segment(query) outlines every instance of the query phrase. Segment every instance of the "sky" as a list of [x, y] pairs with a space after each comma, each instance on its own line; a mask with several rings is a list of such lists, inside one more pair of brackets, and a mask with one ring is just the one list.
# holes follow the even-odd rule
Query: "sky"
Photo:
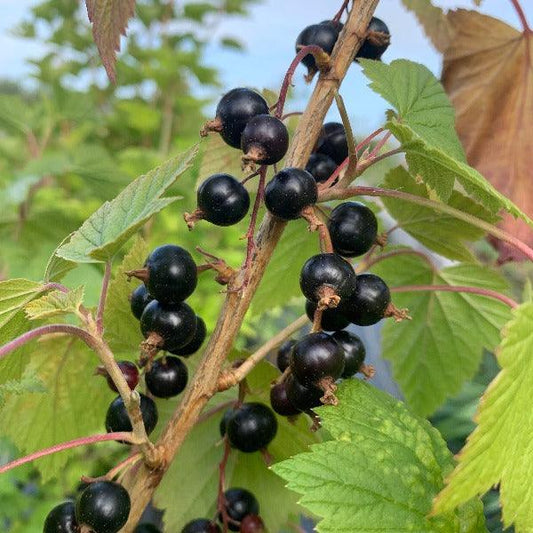
[[[262, 0], [251, 8], [251, 16], [245, 19], [239, 17], [227, 18], [209, 31], [216, 43], [216, 37], [227, 35], [235, 36], [245, 45], [246, 53], [240, 53], [208, 46], [206, 53], [206, 63], [220, 69], [223, 85], [220, 95], [233, 87], [244, 86], [275, 89], [280, 86], [285, 71], [294, 56], [294, 41], [301, 30], [306, 26], [332, 17], [341, 2], [340, 0]], [[381, 0], [375, 14], [386, 22], [392, 34], [392, 43], [382, 59], [387, 62], [401, 57], [425, 64], [438, 76], [440, 72], [440, 57], [432, 47], [419, 26], [414, 16], [403, 8], [400, 0]], [[32, 69], [25, 60], [43, 55], [43, 49], [39, 44], [16, 38], [9, 34], [11, 30], [39, 0], [0, 0], [0, 77], [22, 80], [27, 79]], [[351, 68], [343, 84], [341, 91], [355, 128], [369, 131], [381, 125], [387, 104], [367, 88], [367, 81], [355, 63]], [[518, 28], [519, 22], [510, 0], [484, 0], [481, 9], [483, 13], [497, 17]], [[306, 85], [303, 79], [305, 69], [301, 66], [296, 72], [290, 110], [302, 110], [314, 84]], [[473, 8], [473, 0], [435, 0], [434, 3], [445, 8]], [[533, 24], [533, 0], [522, 0], [522, 7]], [[327, 118], [334, 119], [339, 117], [333, 109]], [[210, 93], [216, 103], [219, 94]]]

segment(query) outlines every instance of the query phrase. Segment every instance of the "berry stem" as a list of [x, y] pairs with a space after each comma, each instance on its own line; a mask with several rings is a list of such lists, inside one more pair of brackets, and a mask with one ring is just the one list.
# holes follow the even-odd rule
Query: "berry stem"
[[343, 13], [347, 8], [350, 0], [344, 0], [342, 5], [338, 12], [337, 12], [332, 20], [336, 22], [338, 22], [342, 16]]
[[278, 334], [271, 338], [251, 355], [237, 368], [222, 373], [218, 382], [218, 391], [220, 392], [228, 389], [234, 386], [241, 381], [252, 371], [254, 367], [270, 353], [303, 327], [308, 323], [307, 315], [304, 314], [278, 333]]
[[360, 273], [370, 268], [376, 264], [384, 260], [400, 255], [415, 255], [421, 258], [430, 266], [433, 271], [437, 270], [434, 264], [431, 260], [429, 256], [422, 252], [411, 248], [400, 248], [383, 253], [375, 257], [371, 257], [359, 263], [356, 269], [356, 273]]
[[335, 99], [337, 107], [338, 108], [345, 131], [348, 148], [348, 166], [345, 173], [350, 176], [355, 174], [357, 166], [357, 150], [352, 129], [347, 111], [342, 97], [337, 90], [335, 93]]
[[112, 266], [111, 261], [107, 261], [105, 267], [100, 296], [98, 304], [97, 314], [96, 321], [96, 325], [98, 334], [101, 334], [103, 330], [103, 319], [108, 289], [109, 284], [111, 275], [111, 270]]
[[249, 270], [252, 264], [255, 247], [254, 237], [258, 213], [263, 200], [266, 177], [267, 169], [267, 165], [262, 165], [259, 170], [259, 182], [256, 196], [251, 216], [250, 222], [246, 236], [247, 240], [247, 250], [245, 262], [243, 267], [245, 271]]
[[319, 201], [327, 201], [335, 199], [344, 199], [356, 196], [365, 196], [388, 197], [395, 198], [427, 207], [439, 212], [445, 213], [453, 217], [464, 221], [481, 229], [491, 235], [509, 244], [518, 250], [531, 260], [533, 260], [533, 250], [529, 246], [512, 235], [481, 219], [443, 203], [397, 190], [384, 189], [377, 187], [358, 186], [340, 190], [336, 189], [322, 190], [319, 194]]
[[4, 473], [17, 467], [43, 457], [66, 450], [99, 442], [119, 440], [134, 443], [138, 442], [133, 433], [127, 432], [117, 432], [113, 433], [109, 433], [96, 435], [88, 437], [84, 437], [58, 444], [52, 446], [35, 452], [0, 466], [0, 474]]
[[321, 251], [324, 253], [333, 253], [333, 247], [330, 234], [326, 224], [317, 216], [317, 209], [313, 206], [308, 206], [302, 210], [301, 216], [309, 222], [309, 231], [318, 231], [319, 233]]
[[311, 332], [312, 333], [318, 332], [322, 330], [321, 321], [322, 321], [322, 317], [324, 310], [323, 308], [317, 305], [313, 318], [313, 323], [312, 327]]
[[532, 33], [532, 30], [529, 25], [526, 17], [522, 7], [519, 1], [520, 0], [510, 0], [513, 5], [521, 22], [524, 32], [524, 33], [528, 34]]
[[360, 175], [367, 169], [371, 166], [387, 158], [404, 152], [403, 148], [400, 147], [386, 152], [378, 156], [372, 156], [370, 155], [359, 161], [358, 167], [357, 168], [356, 175]]
[[222, 411], [235, 404], [235, 402], [232, 398], [232, 400], [228, 400], [219, 404], [211, 409], [203, 413], [197, 420], [196, 424], [199, 424], [207, 420], [216, 414]]
[[412, 285], [408, 286], [393, 287], [389, 290], [396, 293], [409, 292], [432, 291], [467, 293], [474, 294], [498, 300], [513, 309], [519, 305], [516, 301], [509, 297], [496, 291], [479, 287], [465, 286], [432, 285]]
[[219, 474], [218, 493], [217, 504], [218, 510], [222, 518], [224, 533], [227, 533], [228, 527], [229, 517], [226, 510], [227, 503], [224, 495], [225, 489], [225, 471], [231, 450], [229, 440], [226, 433], [223, 440], [224, 446], [224, 451], [222, 459], [219, 465]]

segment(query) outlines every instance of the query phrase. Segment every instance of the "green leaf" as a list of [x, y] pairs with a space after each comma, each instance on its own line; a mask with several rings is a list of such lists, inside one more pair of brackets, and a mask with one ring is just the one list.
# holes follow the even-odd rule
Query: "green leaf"
[[[167, 531], [181, 531], [185, 523], [194, 517], [215, 515], [218, 480], [218, 465], [222, 458], [223, 448], [220, 444], [219, 424], [223, 415], [223, 411], [196, 425], [188, 436], [157, 491], [155, 500], [158, 507], [165, 510], [165, 525]], [[259, 502], [261, 515], [270, 532], [279, 531], [291, 513], [299, 514], [303, 511], [296, 503], [296, 497], [284, 488], [282, 480], [268, 469], [260, 453], [243, 453], [233, 449], [226, 470], [226, 484], [228, 488], [234, 486], [247, 488], [255, 494]], [[309, 444], [318, 441], [318, 436], [309, 431], [310, 421], [301, 415], [293, 426], [285, 417], [278, 417], [278, 433], [267, 449], [275, 462], [305, 450]], [[246, 396], [246, 401], [258, 401], [269, 404], [270, 383], [280, 372], [267, 362], [259, 364], [250, 375], [248, 381], [252, 394]], [[160, 401], [160, 416], [169, 416], [175, 406]], [[232, 398], [236, 400], [236, 391], [216, 396], [217, 403]]]
[[129, 296], [136, 286], [126, 278], [125, 272], [140, 268], [144, 263], [149, 252], [146, 242], [141, 237], [137, 237], [132, 247], [124, 258], [109, 286], [104, 315], [105, 337], [111, 348], [115, 352], [135, 354], [142, 338], [139, 327], [139, 322], [130, 311]]
[[[396, 306], [409, 308], [412, 320], [399, 323], [387, 320], [383, 329], [383, 356], [392, 362], [393, 373], [405, 396], [407, 404], [418, 414], [429, 415], [448, 397], [458, 393], [463, 383], [474, 375], [480, 363], [483, 348], [492, 349], [498, 344], [500, 330], [510, 316], [509, 308], [500, 301], [470, 293], [433, 291], [411, 292], [393, 294], [393, 300]], [[372, 270], [388, 282], [391, 287], [421, 285], [469, 286], [495, 290], [504, 294], [507, 290], [507, 284], [499, 274], [484, 266], [470, 265], [457, 265], [438, 271], [412, 254], [403, 254], [380, 263]]]
[[486, 492], [494, 485], [499, 485], [505, 527], [515, 524], [516, 531], [533, 531], [533, 488], [529, 481], [533, 475], [533, 451], [531, 445], [531, 436], [533, 432], [533, 418], [531, 414], [531, 393], [533, 383], [533, 303], [526, 303], [514, 310], [512, 319], [504, 330], [503, 338], [497, 357], [502, 369], [486, 390], [476, 416], [477, 427], [458, 457], [459, 463], [449, 478], [447, 486], [439, 495], [435, 503], [435, 513], [448, 512], [474, 495]]
[[56, 248], [50, 257], [47, 263], [44, 276], [44, 282], [59, 282], [66, 274], [77, 266], [75, 262], [69, 261], [58, 256], [56, 251], [71, 239], [71, 235], [67, 235]]
[[28, 374], [23, 376], [21, 380], [10, 380], [0, 384], [0, 409], [3, 405], [7, 394], [11, 394], [20, 395], [33, 392], [41, 393], [46, 391], [46, 390], [42, 382], [37, 376]]
[[79, 263], [88, 262], [104, 262], [110, 260], [127, 240], [153, 215], [176, 200], [176, 198], [161, 197], [167, 190], [190, 165], [197, 152], [197, 147], [185, 153], [164, 163], [159, 167], [135, 180], [127, 187], [111, 202], [105, 202], [72, 236], [69, 242], [61, 247], [56, 253], [62, 258]]
[[[465, 244], [476, 241], [486, 235], [483, 231], [472, 225], [444, 213], [422, 206], [393, 198], [381, 198], [388, 211], [396, 220], [401, 227], [426, 247], [448, 258], [462, 261], [475, 262], [475, 257]], [[422, 183], [417, 183], [404, 167], [400, 166], [390, 171], [386, 176], [384, 182], [384, 187], [397, 190], [425, 198], [430, 197], [427, 187]], [[448, 202], [450, 206], [492, 223], [496, 222], [497, 218], [477, 203], [457, 191], [453, 191]]]
[[452, 468], [452, 458], [438, 432], [426, 421], [411, 414], [402, 403], [360, 380], [347, 380], [338, 388], [339, 406], [318, 408], [325, 429], [331, 433], [333, 440], [312, 446], [310, 452], [301, 454], [273, 466], [273, 470], [288, 482], [288, 487], [302, 495], [300, 503], [322, 518], [316, 528], [319, 533], [359, 532], [378, 531], [396, 533], [401, 531], [440, 532], [484, 532], [481, 502], [471, 502], [460, 513], [450, 512], [438, 517], [428, 517], [433, 498], [444, 485], [444, 477]]
[[65, 314], [75, 314], [79, 313], [79, 309], [83, 301], [85, 287], [81, 286], [67, 292], [55, 290], [42, 297], [32, 301], [25, 306], [25, 310], [27, 317], [31, 320], [47, 318]]

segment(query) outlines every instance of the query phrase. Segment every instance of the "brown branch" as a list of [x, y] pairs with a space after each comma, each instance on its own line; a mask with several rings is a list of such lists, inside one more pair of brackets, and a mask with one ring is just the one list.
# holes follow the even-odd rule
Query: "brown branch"
[[[256, 250], [253, 266], [250, 270], [248, 282], [240, 294], [228, 291], [219, 319], [194, 377], [177, 408], [163, 432], [157, 444], [161, 451], [163, 462], [158, 469], [152, 470], [143, 464], [124, 478], [124, 485], [130, 493], [132, 506], [128, 522], [122, 533], [131, 533], [174, 457], [197, 420], [206, 403], [216, 392], [220, 371], [225, 360], [234, 343], [245, 315], [274, 250], [285, 228], [285, 222], [272, 218], [267, 212], [255, 238]], [[327, 74], [320, 75], [308, 105], [297, 126], [285, 165], [304, 169], [335, 94], [364, 38], [368, 24], [379, 0], [356, 0], [331, 56], [331, 67]], [[244, 273], [240, 272], [238, 281], [243, 282]]]

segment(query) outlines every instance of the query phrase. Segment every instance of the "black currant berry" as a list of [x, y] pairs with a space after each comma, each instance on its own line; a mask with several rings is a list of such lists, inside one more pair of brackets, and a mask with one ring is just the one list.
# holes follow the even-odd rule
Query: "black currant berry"
[[355, 291], [346, 303], [346, 315], [355, 325], [366, 326], [372, 325], [378, 322], [383, 318], [388, 307], [391, 302], [391, 298], [389, 289], [385, 282], [379, 277], [373, 274], [362, 274], [357, 277], [357, 286]]
[[215, 523], [207, 519], [199, 518], [200, 519], [195, 519], [186, 524], [180, 533], [220, 533], [221, 531], [220, 527]]
[[229, 174], [214, 174], [205, 180], [200, 186], [197, 193], [197, 203], [204, 219], [218, 226], [227, 226], [235, 224], [244, 218], [248, 211], [250, 204], [250, 197], [248, 192], [242, 183]]
[[348, 156], [348, 147], [345, 129], [342, 123], [330, 122], [323, 125], [317, 141], [315, 152], [317, 152], [328, 156], [339, 166]]
[[323, 332], [312, 333], [307, 335], [297, 342], [292, 351], [291, 364], [291, 368], [294, 375], [302, 384], [307, 386], [314, 385], [319, 385], [324, 378], [331, 378], [335, 380], [340, 377], [344, 369], [344, 357], [342, 349], [336, 341], [329, 335]]
[[226, 433], [227, 425], [229, 421], [233, 415], [235, 411], [233, 407], [226, 410], [219, 424], [219, 430], [221, 437], [224, 437]]
[[235, 148], [240, 148], [241, 142], [241, 136], [244, 129], [249, 120], [255, 116], [269, 113], [269, 108], [267, 103], [261, 95], [251, 89], [245, 88], [236, 88], [231, 90], [222, 97], [216, 109], [216, 115], [215, 122], [219, 122], [220, 133], [224, 141], [229, 145]]
[[133, 533], [162, 533], [160, 529], [156, 526], [152, 524], [147, 523], [144, 523], [137, 525]]
[[271, 387], [270, 394], [270, 401], [272, 409], [281, 416], [293, 416], [299, 414], [300, 410], [293, 405], [288, 398], [286, 382], [282, 382]]
[[264, 533], [265, 527], [263, 520], [257, 515], [249, 515], [245, 516], [241, 522], [239, 533]]
[[306, 411], [315, 407], [318, 407], [322, 405], [321, 398], [324, 394], [322, 390], [314, 386], [306, 386], [302, 384], [292, 375], [289, 375], [285, 383], [286, 385], [287, 397], [291, 404], [297, 409], [301, 411]]
[[347, 331], [337, 331], [331, 337], [340, 345], [344, 352], [345, 364], [344, 370], [340, 377], [344, 378], [351, 377], [359, 371], [365, 359], [366, 351], [364, 344], [359, 337]]
[[[330, 331], [339, 331], [344, 329], [350, 324], [350, 320], [342, 314], [342, 302], [337, 308], [328, 308], [323, 310], [321, 318], [321, 326], [323, 330]], [[318, 305], [310, 300], [306, 300], [305, 308], [307, 316], [311, 322], [314, 322], [314, 316]]]
[[197, 284], [197, 267], [190, 253], [181, 247], [174, 245], [164, 245], [157, 248], [150, 254], [145, 262], [146, 274], [145, 284], [151, 296], [163, 304], [172, 304], [182, 302], [194, 292]]
[[196, 314], [187, 304], [183, 302], [176, 304], [165, 305], [154, 299], [145, 309], [141, 317], [140, 325], [143, 336], [160, 349], [169, 350], [175, 350], [191, 342], [194, 337], [197, 324]]
[[150, 370], [145, 373], [145, 381], [149, 392], [154, 396], [160, 398], [167, 398], [175, 396], [182, 392], [187, 385], [188, 375], [187, 367], [178, 357], [170, 356], [166, 356], [157, 360], [153, 361]]
[[335, 252], [345, 257], [354, 257], [359, 256], [367, 252], [376, 241], [378, 228], [377, 220], [372, 210], [363, 204], [358, 202], [346, 202], [335, 207], [330, 216], [328, 223], [328, 227]]
[[[338, 38], [339, 32], [343, 27], [330, 21], [324, 21], [324, 22], [306, 27], [298, 36], [296, 40], [295, 47], [297, 53], [303, 46], [314, 45], [319, 46], [326, 54], [331, 54]], [[308, 54], [303, 58], [302, 63], [311, 70], [316, 71], [317, 68], [315, 60], [312, 54]]]
[[327, 155], [319, 153], [312, 153], [306, 166], [306, 170], [312, 175], [317, 183], [323, 183], [330, 177], [337, 168], [337, 164]]
[[129, 495], [126, 489], [120, 484], [110, 481], [97, 481], [89, 485], [78, 497], [76, 503], [76, 517], [80, 525], [86, 526], [98, 533], [116, 533], [124, 526], [129, 516], [131, 504]]
[[[128, 385], [131, 390], [135, 389], [139, 381], [139, 372], [137, 367], [134, 362], [128, 361], [118, 361], [117, 364], [123, 375]], [[106, 378], [108, 385], [114, 392], [119, 392], [111, 377], [106, 373]]]
[[[122, 398], [119, 396], [113, 400], [108, 409], [105, 421], [105, 426], [108, 433], [115, 432], [132, 432], [132, 426], [125, 406]], [[158, 420], [158, 412], [155, 402], [149, 397], [140, 393], [140, 409], [145, 428], [148, 435], [153, 431], [157, 424]]]
[[253, 117], [247, 124], [241, 136], [241, 148], [244, 153], [243, 160], [244, 163], [257, 163], [263, 165], [270, 165], [279, 162], [285, 155], [287, 151], [289, 142], [289, 135], [286, 126], [278, 119], [266, 114]]
[[339, 255], [332, 253], [324, 253], [313, 256], [306, 261], [302, 268], [300, 276], [300, 286], [302, 291], [306, 298], [315, 302], [319, 302], [324, 295], [324, 287], [332, 289], [336, 295], [340, 297], [341, 301], [350, 297], [355, 290], [357, 281], [355, 273], [351, 265]]
[[390, 32], [386, 24], [380, 19], [376, 17], [372, 17], [372, 18], [367, 29], [368, 32], [377, 32], [385, 35], [369, 35], [365, 40], [356, 55], [356, 59], [364, 58], [368, 59], [379, 60], [390, 44]]
[[279, 348], [277, 353], [276, 362], [278, 369], [283, 373], [289, 365], [290, 359], [290, 355], [293, 347], [296, 342], [296, 340], [291, 339], [284, 342]]
[[49, 512], [44, 522], [43, 533], [77, 533], [79, 529], [75, 514], [75, 507], [74, 503], [69, 501], [58, 505]]
[[283, 220], [291, 220], [299, 218], [303, 209], [314, 204], [317, 200], [318, 196], [318, 191], [316, 181], [310, 173], [304, 170], [292, 167], [288, 167], [278, 172], [268, 184], [265, 189], [265, 204], [268, 210], [274, 215]]
[[274, 414], [270, 408], [262, 403], [251, 402], [243, 404], [234, 410], [233, 414], [229, 419], [227, 423], [227, 432], [228, 438], [232, 446], [243, 452], [249, 453], [257, 451], [266, 447], [273, 439], [277, 432], [277, 420]]
[[206, 337], [207, 332], [205, 322], [201, 317], [197, 316], [196, 330], [192, 339], [185, 345], [179, 348], [169, 350], [172, 354], [177, 355], [184, 357], [188, 357], [198, 351], [202, 345]]
[[[255, 515], [259, 515], [259, 503], [253, 494], [247, 490], [242, 488], [232, 488], [225, 491], [224, 495], [226, 502], [226, 512], [231, 519], [239, 523], [247, 516], [251, 514]], [[239, 526], [229, 522], [228, 526], [231, 531], [239, 531]]]
[[145, 308], [154, 298], [151, 296], [146, 287], [143, 283], [136, 288], [130, 295], [130, 305], [132, 313], [139, 320]]

